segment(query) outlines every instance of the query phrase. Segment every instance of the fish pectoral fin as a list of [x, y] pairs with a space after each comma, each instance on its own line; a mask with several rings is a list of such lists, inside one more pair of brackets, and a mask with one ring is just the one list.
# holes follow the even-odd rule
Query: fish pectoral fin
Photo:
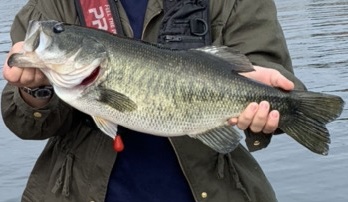
[[101, 88], [100, 91], [100, 97], [99, 101], [105, 103], [115, 109], [121, 112], [128, 112], [133, 111], [137, 109], [137, 104], [127, 96], [116, 91], [109, 89]]
[[114, 139], [117, 133], [117, 127], [118, 125], [114, 123], [99, 117], [93, 116], [92, 117], [93, 119], [99, 129], [107, 135]]
[[204, 52], [213, 55], [222, 59], [226, 61], [231, 64], [232, 71], [237, 72], [248, 72], [255, 71], [252, 64], [246, 56], [237, 50], [227, 46], [206, 46], [206, 47], [194, 49], [192, 50], [196, 50]]
[[234, 127], [227, 125], [225, 125], [220, 127], [214, 128], [205, 132], [197, 135], [194, 137], [201, 141], [208, 146], [218, 152], [223, 154], [228, 153], [232, 151], [238, 146], [240, 141], [242, 137], [238, 131], [233, 128]]

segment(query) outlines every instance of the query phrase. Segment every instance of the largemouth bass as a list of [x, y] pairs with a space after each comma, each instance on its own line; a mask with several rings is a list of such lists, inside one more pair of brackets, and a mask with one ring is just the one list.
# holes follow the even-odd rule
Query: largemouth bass
[[208, 47], [183, 51], [176, 51], [159, 47], [159, 46], [127, 38], [116, 36], [103, 31], [54, 21], [32, 21], [29, 25], [23, 48], [25, 52], [12, 55], [8, 61], [8, 65], [26, 68], [39, 68], [47, 76], [54, 88], [56, 94], [64, 101], [79, 110], [92, 116], [98, 127], [110, 137], [115, 138], [118, 124], [133, 130], [161, 136], [177, 136], [188, 135], [199, 140], [218, 152], [225, 153], [232, 151], [239, 143], [242, 135], [226, 122], [229, 118], [238, 116], [250, 102], [259, 102], [263, 100], [270, 102], [272, 109], [277, 109], [281, 114], [279, 128], [298, 142], [313, 152], [326, 155], [329, 149], [330, 137], [326, 124], [337, 118], [342, 113], [344, 101], [338, 96], [314, 92], [296, 91], [287, 92], [253, 81], [237, 73], [254, 70], [247, 57], [227, 47]]

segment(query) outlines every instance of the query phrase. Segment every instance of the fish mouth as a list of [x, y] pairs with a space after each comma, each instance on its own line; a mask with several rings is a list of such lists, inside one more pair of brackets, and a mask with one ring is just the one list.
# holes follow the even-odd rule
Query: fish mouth
[[7, 63], [11, 67], [15, 66], [21, 68], [38, 68], [47, 76], [51, 83], [58, 87], [65, 88], [69, 88], [78, 86], [82, 87], [87, 86], [96, 81], [101, 73], [106, 60], [106, 51], [103, 45], [93, 38], [85, 35], [76, 35], [75, 32], [77, 28], [74, 29], [61, 22], [55, 21], [30, 21], [27, 31], [26, 37], [24, 41], [22, 53], [15, 53], [11, 55]]
[[15, 66], [22, 68], [39, 68], [41, 69], [46, 67], [44, 63], [40, 57], [40, 50], [46, 49], [52, 42], [52, 37], [44, 33], [41, 23], [38, 21], [33, 21], [32, 19], [29, 23], [26, 35], [23, 46], [23, 52], [19, 53], [15, 53], [11, 55], [8, 61], [8, 64], [10, 67]]
[[24, 45], [23, 44], [23, 49], [27, 52], [31, 52], [35, 51], [35, 50], [39, 45], [40, 26], [40, 23], [37, 21], [30, 21], [28, 27], [27, 32], [25, 38], [26, 39]]
[[51, 44], [52, 38], [43, 32], [42, 26], [40, 22], [32, 20], [33, 21], [30, 21], [28, 26], [28, 30], [26, 34], [25, 41], [23, 47], [24, 51], [28, 52], [32, 52], [40, 50], [43, 50]]
[[100, 66], [99, 66], [93, 70], [89, 76], [88, 76], [84, 79], [82, 81], [80, 84], [80, 85], [85, 86], [86, 86], [94, 82], [97, 78], [100, 72]]

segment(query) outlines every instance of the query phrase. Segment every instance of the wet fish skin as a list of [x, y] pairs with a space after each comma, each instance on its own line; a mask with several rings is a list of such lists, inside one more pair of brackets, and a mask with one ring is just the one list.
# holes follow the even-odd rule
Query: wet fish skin
[[158, 47], [158, 46], [112, 35], [106, 32], [73, 25], [69, 25], [54, 21], [35, 21], [30, 24], [25, 41], [24, 54], [13, 54], [9, 60], [9, 65], [22, 67], [39, 68], [45, 73], [54, 87], [56, 93], [60, 98], [74, 107], [92, 116], [101, 130], [113, 138], [119, 125], [135, 130], [163, 136], [172, 136], [189, 135], [200, 140], [207, 145], [221, 153], [228, 153], [237, 146], [241, 138], [240, 133], [226, 124], [228, 118], [238, 116], [250, 102], [259, 102], [263, 100], [270, 102], [272, 109], [277, 109], [281, 114], [279, 128], [313, 152], [326, 155], [329, 149], [330, 135], [325, 125], [339, 116], [343, 109], [344, 102], [340, 97], [323, 93], [294, 91], [287, 92], [253, 81], [238, 74], [238, 72], [253, 71], [252, 66], [245, 56], [225, 47], [208, 47], [185, 51], [175, 51]]

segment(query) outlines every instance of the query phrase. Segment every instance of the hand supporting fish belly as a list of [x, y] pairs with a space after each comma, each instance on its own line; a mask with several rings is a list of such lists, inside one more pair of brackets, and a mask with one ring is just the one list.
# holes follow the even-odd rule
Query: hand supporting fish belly
[[121, 125], [130, 129], [160, 136], [175, 136], [188, 135], [201, 141], [208, 146], [220, 153], [227, 153], [235, 149], [240, 142], [241, 134], [227, 123], [228, 118], [238, 116], [249, 103], [254, 102], [268, 101], [273, 109], [278, 110], [281, 115], [278, 127], [298, 142], [315, 153], [326, 155], [329, 149], [330, 137], [326, 124], [337, 118], [342, 113], [344, 102], [340, 97], [323, 93], [295, 91], [286, 92], [251, 80], [238, 74], [242, 72], [249, 72], [254, 70], [251, 64], [245, 56], [227, 47], [207, 47], [182, 51], [176, 51], [162, 48], [152, 44], [121, 37], [102, 31], [74, 25], [70, 25], [55, 21], [34, 21], [29, 25], [24, 45], [24, 54], [13, 54], [8, 61], [8, 66], [38, 68], [46, 75], [53, 86], [57, 95], [67, 103], [79, 110], [92, 116], [100, 129], [109, 136], [115, 138], [117, 126]]

